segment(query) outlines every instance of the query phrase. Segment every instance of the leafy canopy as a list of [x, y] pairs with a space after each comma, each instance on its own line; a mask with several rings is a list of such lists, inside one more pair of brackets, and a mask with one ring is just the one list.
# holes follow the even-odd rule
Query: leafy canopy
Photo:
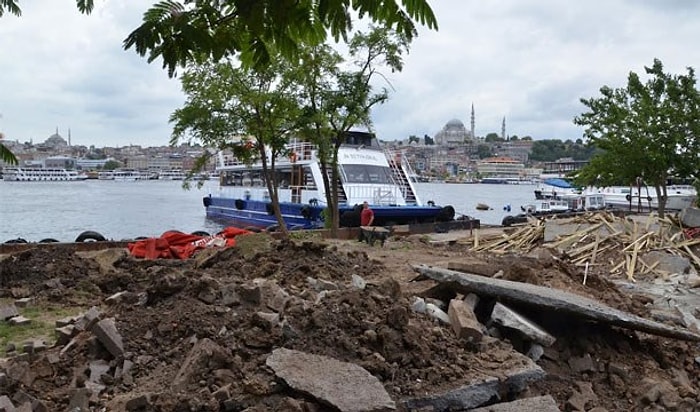
[[[133, 48], [140, 56], [148, 56], [149, 63], [159, 58], [163, 58], [163, 66], [172, 77], [177, 67], [184, 67], [189, 63], [210, 60], [216, 61], [225, 56], [238, 55], [243, 62], [257, 67], [269, 63], [272, 55], [278, 51], [288, 57], [296, 56], [301, 44], [323, 44], [329, 34], [337, 41], [342, 38], [345, 42], [352, 29], [352, 13], [361, 18], [368, 18], [372, 23], [392, 29], [411, 40], [417, 34], [416, 23], [437, 30], [437, 22], [432, 10], [426, 0], [186, 0], [163, 0], [154, 4], [144, 13], [142, 24], [129, 34], [123, 44], [125, 49]], [[0, 17], [6, 11], [20, 16], [19, 0], [0, 0]], [[93, 10], [94, 0], [76, 0], [77, 8], [84, 13], [89, 13]]]
[[666, 183], [669, 177], [697, 177], [700, 163], [700, 94], [697, 89], [694, 69], [688, 68], [685, 75], [673, 75], [664, 72], [662, 61], [655, 59], [652, 67], [644, 67], [649, 79], [644, 83], [638, 74], [630, 72], [626, 87], [614, 89], [605, 85], [600, 89], [601, 97], [580, 100], [589, 110], [574, 119], [574, 123], [585, 127], [584, 135], [590, 143], [602, 150], [577, 176], [577, 184], [601, 186], [635, 184], [640, 178], [646, 184], [657, 188], [657, 194], [666, 196]]

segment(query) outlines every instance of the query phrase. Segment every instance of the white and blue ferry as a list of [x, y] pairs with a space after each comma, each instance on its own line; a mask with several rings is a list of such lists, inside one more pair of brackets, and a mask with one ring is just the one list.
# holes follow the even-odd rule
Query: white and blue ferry
[[[338, 153], [338, 160], [340, 180], [337, 184], [341, 227], [355, 227], [360, 225], [360, 209], [363, 202], [367, 201], [374, 212], [374, 226], [422, 223], [454, 221], [455, 211], [452, 206], [439, 207], [431, 201], [423, 204], [419, 198], [413, 183], [409, 178], [411, 174], [410, 166], [403, 158], [382, 148], [373, 134], [364, 132], [349, 132]], [[218, 193], [211, 194], [203, 199], [207, 217], [226, 221], [237, 227], [266, 229], [277, 224], [266, 185], [261, 162], [248, 165], [231, 155], [219, 154], [217, 171], [220, 179]], [[276, 182], [282, 215], [289, 230], [324, 228], [324, 210], [326, 206], [326, 193], [316, 147], [308, 142], [293, 140], [288, 145], [290, 156], [276, 159]]]

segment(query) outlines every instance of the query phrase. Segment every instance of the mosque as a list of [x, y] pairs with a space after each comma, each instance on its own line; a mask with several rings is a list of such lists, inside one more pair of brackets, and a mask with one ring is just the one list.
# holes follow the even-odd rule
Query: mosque
[[467, 130], [463, 122], [456, 118], [448, 121], [445, 125], [439, 132], [435, 134], [434, 140], [436, 145], [460, 145], [472, 140], [475, 140], [475, 134], [474, 130], [475, 126], [475, 119], [474, 106], [472, 103], [471, 112], [471, 126], [470, 130]]

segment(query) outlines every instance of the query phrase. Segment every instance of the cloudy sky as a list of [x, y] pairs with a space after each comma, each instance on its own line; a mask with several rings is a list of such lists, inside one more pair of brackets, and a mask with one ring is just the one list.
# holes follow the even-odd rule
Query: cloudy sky
[[[508, 135], [566, 139], [581, 138], [582, 130], [571, 123], [574, 116], [585, 110], [578, 99], [597, 96], [600, 86], [623, 87], [630, 70], [641, 74], [658, 57], [668, 73], [685, 74], [687, 67], [700, 68], [700, 23], [700, 2], [693, 0], [593, 0], [582, 2], [551, 0], [432, 0], [440, 27], [437, 32], [422, 28], [406, 59], [404, 72], [388, 75], [393, 89], [390, 101], [374, 112], [375, 131], [382, 140], [402, 139], [410, 135], [435, 135], [449, 119], [458, 118], [469, 128], [471, 105], [475, 105], [476, 134], [500, 133], [504, 116]], [[169, 114], [185, 102], [177, 79], [169, 79], [159, 61], [149, 64], [134, 52], [121, 49], [122, 40], [138, 25], [149, 2], [118, 0], [96, 0], [96, 12], [89, 16], [79, 15], [72, 0], [36, 0], [22, 3], [23, 16], [4, 15], [0, 20], [0, 128], [8, 140], [41, 142], [56, 131], [67, 138], [69, 128], [73, 144], [103, 146], [145, 145], [168, 145], [170, 133]]]

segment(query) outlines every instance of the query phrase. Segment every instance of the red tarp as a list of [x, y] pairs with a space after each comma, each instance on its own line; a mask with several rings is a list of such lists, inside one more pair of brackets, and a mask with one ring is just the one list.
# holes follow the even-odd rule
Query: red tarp
[[196, 251], [210, 247], [228, 247], [235, 246], [235, 237], [239, 235], [253, 233], [250, 231], [233, 227], [227, 227], [217, 234], [210, 236], [203, 236], [188, 234], [176, 231], [169, 231], [164, 233], [158, 238], [150, 238], [127, 244], [131, 254], [136, 257], [149, 259], [168, 258], [186, 259], [192, 256]]

